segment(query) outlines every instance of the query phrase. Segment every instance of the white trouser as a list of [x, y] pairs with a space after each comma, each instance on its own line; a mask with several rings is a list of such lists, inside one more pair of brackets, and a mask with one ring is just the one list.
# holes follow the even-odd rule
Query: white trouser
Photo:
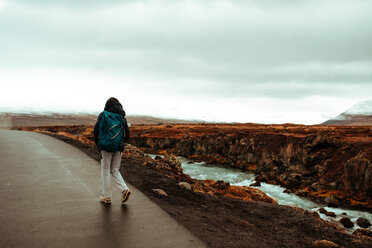
[[121, 157], [122, 153], [118, 151], [114, 153], [105, 151], [101, 151], [102, 158], [101, 161], [101, 168], [102, 190], [102, 195], [105, 197], [110, 197], [111, 199], [112, 193], [112, 192], [110, 184], [110, 173], [112, 176], [114, 181], [118, 187], [121, 191], [128, 189], [129, 189], [119, 171], [119, 170], [121, 163]]

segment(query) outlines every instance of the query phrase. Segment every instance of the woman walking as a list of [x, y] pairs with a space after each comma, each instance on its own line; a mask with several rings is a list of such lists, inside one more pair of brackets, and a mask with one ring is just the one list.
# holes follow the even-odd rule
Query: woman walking
[[130, 131], [125, 116], [125, 112], [120, 102], [116, 98], [112, 97], [107, 100], [103, 113], [102, 111], [99, 115], [97, 121], [94, 127], [94, 136], [95, 144], [97, 145], [101, 155], [101, 169], [102, 191], [100, 202], [107, 204], [111, 204], [112, 192], [110, 184], [111, 175], [116, 184], [122, 192], [121, 202], [124, 203], [129, 199], [131, 192], [119, 171], [121, 163], [121, 157], [124, 150], [125, 143], [130, 137]]

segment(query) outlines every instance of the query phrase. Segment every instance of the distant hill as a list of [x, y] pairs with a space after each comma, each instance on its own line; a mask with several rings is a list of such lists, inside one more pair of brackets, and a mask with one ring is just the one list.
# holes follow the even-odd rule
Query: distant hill
[[321, 124], [324, 125], [352, 125], [357, 126], [368, 125], [372, 125], [372, 100], [367, 101], [359, 102], [341, 114]]
[[[50, 114], [32, 114], [10, 113], [0, 113], [0, 128], [18, 127], [35, 126], [45, 126], [68, 125], [94, 125], [97, 119], [97, 115], [80, 114], [60, 114], [56, 113]], [[149, 125], [175, 123], [197, 123], [197, 121], [191, 121], [175, 119], [169, 119], [159, 118], [147, 116], [127, 116], [127, 121], [133, 125]]]
[[126, 118], [128, 122], [132, 124], [133, 125], [144, 125], [165, 124], [176, 123], [174, 124], [185, 123], [199, 123], [204, 121], [194, 121], [178, 119], [170, 119], [160, 118], [148, 116], [127, 116]]

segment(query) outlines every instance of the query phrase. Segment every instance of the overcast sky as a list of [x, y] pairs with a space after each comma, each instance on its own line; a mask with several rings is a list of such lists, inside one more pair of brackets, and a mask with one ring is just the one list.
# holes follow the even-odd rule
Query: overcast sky
[[146, 115], [215, 121], [240, 122], [280, 123], [288, 122], [310, 124], [320, 123], [339, 114], [357, 102], [372, 98], [372, 1], [364, 0], [201, 0], [197, 1], [181, 0], [79, 0], [44, 1], [40, 0], [0, 0], [0, 111], [17, 111], [85, 112], [96, 113], [102, 110], [105, 102], [112, 95], [121, 101], [128, 115]]

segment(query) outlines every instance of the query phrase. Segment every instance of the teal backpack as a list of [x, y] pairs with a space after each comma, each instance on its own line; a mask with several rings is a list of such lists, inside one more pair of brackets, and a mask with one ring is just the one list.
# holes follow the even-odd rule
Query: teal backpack
[[113, 113], [108, 111], [104, 111], [100, 123], [99, 130], [99, 134], [98, 147], [102, 150], [111, 152], [115, 152], [119, 150], [120, 143], [124, 134], [124, 128], [122, 125], [124, 121], [124, 117], [120, 114]]

